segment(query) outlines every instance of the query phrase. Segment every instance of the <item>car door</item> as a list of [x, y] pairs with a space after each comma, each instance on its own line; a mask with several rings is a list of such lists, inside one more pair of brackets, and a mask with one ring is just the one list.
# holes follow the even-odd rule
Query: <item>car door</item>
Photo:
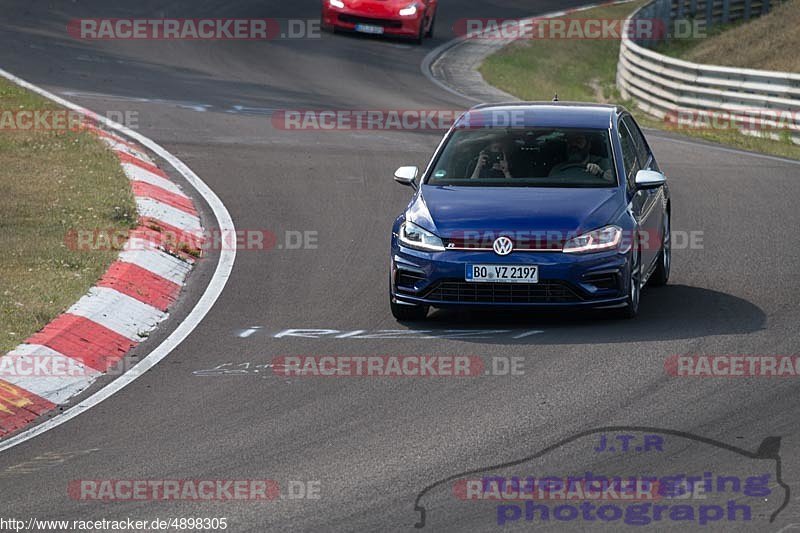
[[641, 258], [643, 269], [643, 274], [647, 273], [657, 254], [653, 249], [659, 247], [652, 245], [652, 228], [654, 223], [652, 215], [654, 208], [654, 196], [647, 191], [637, 189], [635, 185], [636, 174], [643, 168], [634, 138], [623, 115], [619, 122], [618, 132], [623, 159], [625, 174], [629, 191], [632, 191], [631, 204], [631, 212], [637, 221], [640, 232]]
[[[666, 202], [663, 187], [639, 192], [645, 197], [642, 227], [647, 233], [648, 257], [653, 261], [657, 260], [662, 245]], [[646, 170], [660, 171], [652, 153], [641, 131], [631, 115], [623, 115], [623, 122], [628, 129], [634, 142], [640, 167]]]

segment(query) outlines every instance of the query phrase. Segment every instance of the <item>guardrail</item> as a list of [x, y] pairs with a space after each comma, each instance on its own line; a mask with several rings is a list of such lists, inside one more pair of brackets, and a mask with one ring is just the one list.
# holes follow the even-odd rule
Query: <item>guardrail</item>
[[[789, 135], [794, 143], [800, 144], [800, 74], [725, 67], [694, 63], [662, 55], [647, 48], [658, 42], [654, 39], [635, 41], [625, 34], [622, 39], [617, 74], [617, 85], [624, 98], [634, 100], [639, 108], [655, 117], [689, 127], [708, 126], [735, 128], [745, 133], [779, 138]], [[677, 19], [705, 20], [711, 24], [747, 19], [764, 13], [770, 9], [769, 0], [656, 0], [632, 13], [630, 19], [661, 19], [668, 28]]]
[[773, 5], [787, 0], [655, 0], [640, 10], [640, 16], [655, 18], [665, 21], [672, 21], [678, 19], [691, 19], [704, 21], [707, 27], [754, 18], [765, 14], [770, 11]]

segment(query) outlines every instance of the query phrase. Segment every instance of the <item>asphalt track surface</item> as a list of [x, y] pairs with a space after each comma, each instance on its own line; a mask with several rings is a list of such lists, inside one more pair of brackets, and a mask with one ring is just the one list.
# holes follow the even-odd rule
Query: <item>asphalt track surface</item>
[[[796, 378], [694, 379], [669, 377], [663, 363], [672, 354], [792, 354], [798, 352], [799, 165], [654, 134], [649, 138], [672, 187], [674, 231], [703, 231], [703, 248], [675, 250], [671, 285], [644, 291], [640, 317], [634, 321], [609, 320], [595, 315], [501, 314], [436, 312], [423, 324], [397, 324], [389, 312], [386, 290], [389, 234], [392, 222], [407, 204], [411, 191], [392, 182], [393, 169], [403, 164], [424, 165], [439, 141], [439, 132], [288, 132], [272, 128], [269, 112], [276, 109], [453, 109], [469, 105], [423, 78], [419, 66], [427, 51], [451, 38], [453, 22], [461, 17], [521, 17], [580, 4], [548, 1], [441, 1], [436, 39], [418, 48], [393, 41], [341, 35], [268, 42], [81, 42], [65, 34], [66, 21], [75, 17], [264, 17], [309, 19], [318, 17], [318, 1], [33, 2], [0, 1], [0, 67], [96, 111], [131, 110], [139, 112], [139, 129], [186, 162], [222, 198], [238, 228], [319, 232], [317, 249], [240, 252], [226, 289], [199, 328], [162, 363], [107, 401], [65, 424], [0, 454], [0, 516], [62, 519], [228, 517], [231, 531], [302, 530], [410, 530], [420, 517], [414, 508], [419, 491], [449, 476], [528, 458], [537, 451], [595, 427], [636, 426], [688, 433], [664, 435], [681, 446], [619, 458], [629, 473], [724, 472], [744, 468], [745, 456], [721, 444], [755, 452], [765, 437], [781, 437], [782, 479], [792, 490], [788, 503], [771, 525], [759, 514], [744, 530], [775, 531], [799, 520], [800, 394]], [[524, 358], [524, 375], [426, 379], [282, 378], [263, 368], [260, 373], [206, 376], [195, 373], [227, 363], [267, 364], [274, 356], [303, 354], [474, 355]], [[78, 502], [67, 496], [68, 482], [77, 479], [248, 479], [319, 480], [321, 499], [265, 502]], [[492, 505], [457, 502], [437, 487], [424, 495], [429, 530], [494, 530]], [[515, 473], [604, 471], [614, 460], [573, 443], [540, 465], [523, 463]], [[289, 328], [320, 328], [341, 331], [426, 330], [393, 338], [274, 337]], [[190, 308], [214, 265], [203, 265], [172, 323]], [[551, 529], [621, 529], [620, 523], [550, 522]], [[785, 492], [776, 491], [766, 504], [770, 513], [780, 508]], [[743, 525], [722, 521], [704, 528], [729, 531]], [[472, 330], [472, 337], [455, 338], [452, 329]], [[164, 332], [138, 348], [143, 355]], [[677, 524], [660, 523], [643, 529], [662, 530]], [[697, 442], [695, 436], [713, 439], [718, 445]]]

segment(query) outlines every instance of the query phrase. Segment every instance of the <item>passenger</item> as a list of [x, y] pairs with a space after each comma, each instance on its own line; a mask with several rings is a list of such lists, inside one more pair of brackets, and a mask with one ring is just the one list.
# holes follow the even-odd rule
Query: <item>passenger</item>
[[487, 148], [481, 151], [478, 157], [477, 162], [471, 176], [471, 179], [500, 179], [504, 178], [508, 179], [512, 178], [509, 165], [507, 151], [502, 142], [496, 141], [490, 144]]

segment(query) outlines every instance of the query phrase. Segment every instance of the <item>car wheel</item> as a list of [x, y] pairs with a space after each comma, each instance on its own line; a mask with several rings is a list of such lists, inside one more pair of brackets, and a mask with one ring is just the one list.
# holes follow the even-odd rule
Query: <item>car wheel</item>
[[637, 254], [635, 259], [630, 268], [630, 277], [628, 285], [628, 294], [625, 307], [621, 311], [621, 317], [630, 319], [634, 318], [638, 315], [641, 292], [641, 260], [639, 255]]
[[671, 267], [671, 235], [670, 216], [668, 211], [665, 215], [663, 232], [664, 230], [662, 245], [656, 269], [650, 279], [649, 284], [652, 286], [663, 286], [668, 283]]
[[390, 301], [391, 312], [395, 319], [399, 321], [420, 321], [425, 319], [429, 310], [429, 306], [406, 305], [395, 303], [394, 301]]
[[434, 28], [436, 20], [436, 12], [435, 10], [428, 30], [425, 34], [426, 39], [427, 38], [433, 38], [434, 34]]

